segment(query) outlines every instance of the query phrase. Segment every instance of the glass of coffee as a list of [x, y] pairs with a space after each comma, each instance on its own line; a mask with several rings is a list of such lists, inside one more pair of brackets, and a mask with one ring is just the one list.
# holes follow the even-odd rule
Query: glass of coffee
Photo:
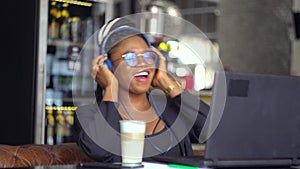
[[145, 121], [133, 120], [120, 120], [121, 147], [122, 163], [123, 166], [141, 166], [142, 164], [143, 153], [144, 147], [145, 133], [146, 127], [146, 123]]

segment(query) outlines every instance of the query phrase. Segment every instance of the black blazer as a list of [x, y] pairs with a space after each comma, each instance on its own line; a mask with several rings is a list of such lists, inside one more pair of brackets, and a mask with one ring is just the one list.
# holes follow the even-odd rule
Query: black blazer
[[[187, 91], [183, 91], [182, 94], [174, 98], [170, 98], [164, 95], [154, 94], [156, 95], [149, 94], [148, 96], [152, 105], [157, 111], [162, 119], [167, 125], [166, 129], [154, 135], [145, 136], [144, 160], [151, 156], [161, 154], [169, 156], [188, 156], [193, 155], [191, 143], [197, 142], [209, 111], [209, 106], [205, 103]], [[120, 151], [120, 137], [119, 133], [120, 129], [119, 124], [120, 116], [117, 109], [119, 103], [106, 101], [95, 104], [80, 106], [76, 111], [74, 126], [74, 134], [75, 140], [79, 147], [90, 157], [97, 161], [106, 162], [121, 162]]]

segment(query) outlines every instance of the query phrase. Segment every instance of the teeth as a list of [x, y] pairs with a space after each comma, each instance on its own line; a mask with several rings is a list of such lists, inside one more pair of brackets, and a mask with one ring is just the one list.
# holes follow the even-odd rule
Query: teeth
[[135, 76], [148, 76], [149, 73], [147, 72], [141, 72], [134, 75]]

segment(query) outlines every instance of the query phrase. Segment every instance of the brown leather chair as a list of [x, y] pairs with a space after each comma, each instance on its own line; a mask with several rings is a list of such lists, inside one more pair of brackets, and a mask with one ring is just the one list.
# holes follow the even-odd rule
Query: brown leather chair
[[39, 144], [33, 144], [19, 145], [17, 146], [0, 144], [0, 168], [11, 168], [24, 167], [43, 166], [56, 165], [73, 164], [77, 164], [81, 162], [90, 162], [94, 161], [86, 155], [77, 147], [76, 143], [64, 143], [55, 145]]

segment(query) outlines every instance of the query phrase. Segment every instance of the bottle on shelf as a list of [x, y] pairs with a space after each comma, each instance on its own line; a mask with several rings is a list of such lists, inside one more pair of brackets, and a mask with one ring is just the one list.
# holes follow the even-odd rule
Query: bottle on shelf
[[60, 30], [60, 38], [63, 40], [70, 40], [70, 14], [68, 8], [68, 3], [64, 3], [63, 5], [62, 3], [61, 19]]
[[46, 106], [46, 117], [47, 121], [46, 128], [46, 132], [47, 136], [46, 143], [50, 145], [54, 145], [54, 136], [55, 132], [54, 134], [55, 121], [53, 113], [52, 106]]
[[71, 72], [76, 71], [77, 73], [80, 69], [80, 65], [81, 66], [79, 61], [80, 57], [80, 52], [81, 48], [79, 46], [71, 45], [70, 47], [69, 45], [68, 52], [68, 70], [73, 71]]
[[72, 17], [71, 20], [71, 36], [72, 42], [76, 43], [80, 42], [80, 35], [81, 23], [81, 19], [78, 17]]
[[46, 143], [50, 145], [53, 145], [54, 143], [54, 129], [55, 123], [53, 110], [52, 108], [54, 103], [53, 99], [54, 91], [52, 89], [48, 89], [46, 92]]
[[59, 19], [60, 12], [57, 7], [58, 2], [52, 1], [50, 5], [49, 16], [48, 34], [48, 39], [52, 40], [60, 38], [59, 37], [59, 23], [57, 19], [58, 17]]
[[65, 107], [65, 109], [63, 111], [65, 123], [64, 128], [63, 134], [64, 133], [63, 137], [63, 141], [66, 142], [73, 142], [72, 132], [72, 128], [74, 123], [74, 111], [69, 107]]
[[64, 129], [65, 123], [62, 109], [61, 108], [63, 107], [59, 106], [61, 107], [57, 107], [56, 116], [55, 128], [56, 140], [55, 140], [57, 145], [58, 144], [59, 144], [64, 142], [63, 138], [64, 134]]

